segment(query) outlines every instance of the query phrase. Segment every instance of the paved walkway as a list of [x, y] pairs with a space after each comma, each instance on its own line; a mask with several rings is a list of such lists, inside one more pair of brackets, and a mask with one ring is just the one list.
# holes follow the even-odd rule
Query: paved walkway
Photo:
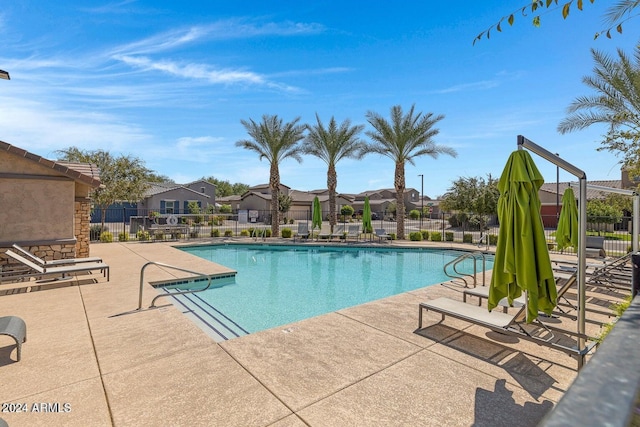
[[[416, 332], [419, 302], [445, 294], [460, 299], [460, 288], [436, 285], [217, 344], [167, 301], [160, 309], [136, 311], [141, 268], [147, 261], [158, 261], [208, 273], [223, 272], [227, 269], [173, 248], [170, 243], [130, 243], [92, 244], [91, 252], [111, 265], [111, 282], [92, 283], [86, 280], [0, 286], [0, 315], [21, 315], [29, 327], [21, 362], [15, 362], [15, 346], [10, 338], [0, 335], [0, 417], [11, 426], [265, 426], [286, 427], [309, 426], [534, 426], [554, 406], [576, 376], [576, 362], [567, 355], [534, 344], [516, 341], [451, 318], [439, 324], [440, 316], [427, 313], [424, 329]], [[176, 273], [150, 266], [147, 281], [168, 280]], [[145, 283], [143, 308], [148, 306], [156, 291]]]

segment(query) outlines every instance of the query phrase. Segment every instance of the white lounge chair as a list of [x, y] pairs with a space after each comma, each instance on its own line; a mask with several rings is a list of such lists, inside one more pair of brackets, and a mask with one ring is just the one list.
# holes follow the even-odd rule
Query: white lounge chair
[[8, 256], [19, 262], [33, 271], [32, 276], [59, 275], [63, 277], [81, 272], [100, 271], [109, 282], [109, 266], [104, 263], [99, 263], [89, 262], [70, 265], [54, 266], [42, 266], [16, 253], [9, 249], [4, 253]]
[[[475, 306], [464, 302], [444, 297], [440, 297], [419, 304], [418, 330], [423, 328], [423, 312], [427, 310], [441, 314], [441, 322], [448, 316], [490, 329], [503, 334], [510, 335], [545, 346], [556, 349], [579, 359], [579, 367], [585, 356], [597, 343], [594, 341], [583, 349], [561, 344], [561, 340], [556, 340], [555, 333], [582, 338], [589, 340], [594, 338], [578, 333], [566, 330], [542, 323], [539, 318], [530, 324], [526, 323], [527, 308], [525, 304], [513, 315], [496, 311], [489, 312], [486, 307]], [[562, 288], [558, 290], [558, 299], [575, 283], [577, 275], [572, 275], [572, 278], [563, 284]]]
[[357, 239], [355, 240], [359, 240], [360, 236], [360, 226], [356, 224], [357, 225], [349, 225], [348, 228], [347, 233], [345, 237], [345, 241], [349, 238], [351, 237]]
[[343, 237], [345, 232], [344, 231], [344, 226], [342, 225], [338, 225], [330, 235], [330, 240], [331, 240], [335, 237], [339, 239]]
[[387, 234], [385, 230], [383, 229], [375, 229], [374, 232], [375, 232], [375, 236], [378, 237], [379, 241], [386, 240], [391, 240], [391, 235]]
[[310, 235], [309, 229], [308, 228], [308, 224], [305, 222], [300, 222], [302, 223], [298, 223], [298, 229], [297, 233], [294, 235], [294, 243], [296, 239], [296, 238], [303, 239], [308, 239]]
[[75, 258], [52, 260], [45, 260], [33, 254], [27, 250], [16, 244], [12, 244], [13, 248], [27, 258], [42, 266], [57, 266], [73, 264], [89, 262], [96, 262], [100, 263], [104, 261], [99, 257], [91, 257]]

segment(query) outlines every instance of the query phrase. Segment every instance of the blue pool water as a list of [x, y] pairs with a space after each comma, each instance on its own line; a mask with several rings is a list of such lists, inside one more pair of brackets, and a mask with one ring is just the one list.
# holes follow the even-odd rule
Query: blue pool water
[[[237, 325], [243, 330], [250, 333], [274, 327], [450, 280], [443, 272], [443, 266], [458, 257], [463, 252], [448, 250], [321, 246], [239, 245], [231, 244], [180, 248], [187, 252], [237, 271], [235, 282], [194, 294], [200, 305], [205, 306]], [[469, 260], [459, 264], [458, 271], [473, 273], [473, 262]], [[489, 269], [493, 266], [490, 258], [485, 266]], [[477, 263], [478, 272], [482, 267], [481, 262]]]

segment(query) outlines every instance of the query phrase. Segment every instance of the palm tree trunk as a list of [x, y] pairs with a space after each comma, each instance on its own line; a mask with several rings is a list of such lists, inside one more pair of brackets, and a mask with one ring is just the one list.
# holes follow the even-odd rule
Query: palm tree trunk
[[404, 200], [405, 180], [405, 173], [404, 162], [396, 162], [395, 173], [395, 181], [394, 179], [396, 194], [396, 209], [397, 231], [397, 240], [405, 240], [404, 220], [405, 210]]
[[336, 203], [337, 172], [334, 164], [329, 164], [327, 175], [327, 183], [329, 194], [329, 218], [330, 226], [332, 231], [337, 222]]
[[271, 204], [271, 213], [272, 221], [271, 228], [273, 237], [279, 237], [279, 190], [280, 180], [278, 163], [274, 160], [271, 164], [270, 173]]

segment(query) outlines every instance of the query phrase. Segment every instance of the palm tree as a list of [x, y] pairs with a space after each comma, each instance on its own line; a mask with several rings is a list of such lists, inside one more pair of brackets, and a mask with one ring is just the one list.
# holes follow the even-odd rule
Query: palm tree
[[325, 162], [328, 166], [327, 175], [327, 185], [329, 193], [329, 219], [332, 232], [337, 221], [336, 198], [337, 176], [336, 165], [342, 158], [358, 158], [365, 147], [365, 143], [358, 138], [358, 134], [364, 129], [364, 125], [351, 126], [350, 120], [346, 119], [338, 126], [333, 115], [326, 129], [316, 113], [317, 125], [306, 125], [308, 132], [303, 145], [303, 150], [305, 154], [309, 154], [319, 158]]
[[304, 137], [305, 126], [297, 124], [299, 117], [290, 122], [285, 123], [275, 115], [263, 115], [261, 124], [251, 119], [241, 121], [252, 140], [238, 140], [235, 145], [258, 153], [260, 160], [267, 159], [270, 164], [270, 169], [271, 211], [272, 219], [271, 229], [274, 237], [279, 235], [279, 192], [280, 182], [279, 165], [282, 160], [289, 158], [302, 162], [300, 142]]
[[421, 113], [414, 114], [414, 104], [405, 116], [401, 106], [397, 105], [391, 108], [391, 122], [388, 121], [377, 113], [369, 111], [366, 115], [368, 121], [375, 130], [365, 132], [373, 141], [366, 148], [363, 154], [376, 153], [391, 158], [395, 163], [395, 175], [394, 180], [396, 195], [397, 239], [404, 239], [404, 220], [405, 206], [404, 201], [405, 179], [405, 163], [414, 164], [414, 159], [421, 156], [426, 155], [437, 158], [439, 154], [446, 154], [457, 157], [456, 151], [449, 147], [435, 144], [431, 139], [440, 132], [434, 126], [437, 122], [443, 119], [444, 115], [433, 116], [432, 112], [425, 115]]
[[567, 109], [568, 116], [558, 124], [558, 131], [563, 134], [577, 130], [582, 130], [594, 124], [602, 123], [608, 125], [609, 129], [599, 150], [605, 150], [620, 152], [625, 156], [624, 163], [628, 166], [637, 166], [640, 162], [640, 45], [635, 50], [635, 64], [622, 50], [618, 49], [619, 60], [612, 59], [605, 54], [593, 49], [591, 51], [595, 64], [593, 71], [593, 76], [586, 76], [582, 78], [583, 83], [595, 91], [594, 95], [577, 97]]

